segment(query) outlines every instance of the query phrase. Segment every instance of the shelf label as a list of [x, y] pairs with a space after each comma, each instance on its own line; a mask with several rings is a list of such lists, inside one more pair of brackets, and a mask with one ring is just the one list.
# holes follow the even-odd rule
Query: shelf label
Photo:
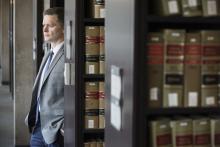
[[66, 35], [65, 42], [66, 40], [65, 46], [66, 44], [65, 48], [66, 54], [66, 58], [70, 60], [71, 58], [72, 43], [72, 21], [68, 21], [67, 23], [66, 30]]
[[64, 66], [64, 84], [67, 85], [75, 85], [75, 64], [73, 63], [65, 63]]
[[170, 14], [174, 14], [179, 12], [178, 7], [177, 1], [175, 0], [170, 1], [168, 3], [168, 7]]
[[207, 9], [208, 13], [207, 11], [208, 15], [217, 15], [217, 6], [216, 1], [207, 1]]
[[169, 95], [168, 93], [168, 98], [169, 106], [172, 107], [177, 107], [178, 105], [178, 94], [176, 93], [170, 93]]
[[122, 98], [122, 72], [120, 68], [115, 66], [111, 66], [111, 97], [110, 114], [111, 112], [110, 116], [111, 124], [116, 130], [120, 131], [121, 129], [121, 111], [122, 102], [121, 104]]
[[188, 95], [189, 106], [192, 107], [197, 107], [198, 105], [198, 93], [196, 92], [189, 92]]

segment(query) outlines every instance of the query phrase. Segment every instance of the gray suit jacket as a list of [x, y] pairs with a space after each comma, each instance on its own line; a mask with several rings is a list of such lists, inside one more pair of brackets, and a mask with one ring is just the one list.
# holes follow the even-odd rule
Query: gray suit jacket
[[[63, 45], [54, 58], [50, 66], [49, 70], [45, 73], [45, 77], [41, 88], [40, 97], [40, 108], [41, 108], [40, 112], [41, 128], [42, 134], [46, 143], [50, 144], [54, 142], [56, 140], [57, 134], [64, 122], [64, 47]], [[32, 129], [35, 125], [36, 116], [37, 96], [40, 80], [41, 74], [44, 66], [48, 57], [48, 53], [46, 53], [43, 59], [37, 76], [33, 87], [32, 98], [31, 106], [30, 111], [26, 118], [26, 122], [29, 127], [30, 133]]]

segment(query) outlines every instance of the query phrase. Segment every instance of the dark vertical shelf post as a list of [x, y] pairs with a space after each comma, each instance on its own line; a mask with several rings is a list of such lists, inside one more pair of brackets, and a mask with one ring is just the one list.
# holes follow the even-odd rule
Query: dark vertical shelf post
[[33, 44], [34, 48], [33, 49], [34, 59], [35, 68], [34, 77], [35, 77], [39, 69], [41, 61], [42, 61], [43, 55], [43, 40], [42, 25], [43, 15], [42, 17], [43, 9], [43, 1], [41, 0], [34, 0], [33, 3], [34, 7], [33, 5], [33, 29], [34, 27], [33, 34], [34, 34], [33, 39]]

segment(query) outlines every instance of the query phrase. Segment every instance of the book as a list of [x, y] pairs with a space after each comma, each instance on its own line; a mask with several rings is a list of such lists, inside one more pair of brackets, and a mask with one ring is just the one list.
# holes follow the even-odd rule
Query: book
[[85, 128], [88, 129], [98, 129], [99, 127], [99, 109], [88, 109], [90, 110], [85, 110]]
[[99, 127], [100, 129], [104, 129], [105, 127], [105, 109], [99, 109]]
[[170, 120], [169, 119], [159, 118], [156, 120], [154, 120], [150, 122], [150, 135], [151, 147], [172, 147], [171, 134]]
[[207, 17], [211, 16], [215, 16], [219, 15], [220, 11], [219, 8], [220, 10], [220, 4], [219, 0], [202, 0], [202, 6], [203, 12], [203, 16]]
[[179, 119], [172, 120], [170, 124], [171, 124], [172, 136], [172, 141], [173, 147], [193, 147], [193, 143], [192, 128], [192, 120], [187, 118], [177, 118]]
[[184, 77], [183, 70], [184, 54], [185, 34], [185, 30], [177, 29], [165, 29], [164, 32], [165, 41], [164, 62], [164, 71], [163, 98], [163, 107], [182, 107], [183, 105], [183, 83]]
[[184, 52], [184, 107], [196, 107], [200, 106], [201, 101], [200, 97], [201, 81], [201, 36], [200, 32], [196, 32], [192, 33], [186, 33], [186, 40]]
[[198, 16], [202, 16], [202, 4], [201, 0], [181, 0], [182, 11], [182, 15], [185, 17], [191, 17]]
[[220, 124], [220, 116], [215, 116], [217, 117], [212, 117], [210, 121], [211, 125], [211, 147], [220, 147], [220, 126], [219, 128]]
[[164, 16], [179, 15], [181, 15], [180, 4], [180, 0], [154, 0], [153, 3], [154, 14], [156, 14]]
[[97, 56], [86, 56], [85, 69], [86, 74], [99, 74], [100, 72], [100, 67], [101, 67], [103, 71], [103, 66], [102, 67], [100, 65], [99, 57]]
[[86, 26], [85, 29], [85, 55], [88, 56], [99, 56], [100, 48], [100, 27], [98, 26]]
[[97, 143], [96, 140], [90, 142], [90, 147], [97, 147]]
[[105, 9], [104, 0], [100, 0], [98, 1], [96, 0], [94, 4], [94, 15], [93, 13], [94, 17], [95, 18], [105, 18]]
[[209, 118], [199, 117], [201, 118], [197, 117], [199, 118], [194, 118], [193, 121], [193, 139], [194, 147], [211, 147], [211, 136], [210, 129], [211, 131], [210, 126], [210, 120]]
[[163, 33], [159, 32], [152, 32], [148, 34], [147, 39], [147, 70], [148, 68], [147, 75], [147, 92], [148, 106], [151, 107], [162, 107], [162, 99], [163, 93], [162, 95], [163, 87], [163, 70], [164, 58], [163, 60], [164, 52], [164, 44]]
[[218, 104], [218, 74], [219, 68], [220, 50], [219, 51], [220, 45], [220, 31], [212, 30], [203, 30], [202, 32], [201, 30], [202, 44], [202, 56], [201, 54], [202, 59], [201, 74], [202, 78], [201, 89], [201, 98], [202, 98], [201, 102], [201, 106], [206, 107], [213, 106], [217, 106]]
[[100, 42], [99, 40], [100, 44], [100, 54], [99, 52], [100, 56], [104, 56], [105, 54], [105, 27], [104, 26], [100, 26]]
[[104, 143], [103, 140], [98, 140], [97, 143], [97, 147], [104, 147]]
[[104, 90], [105, 86], [105, 82], [99, 82], [99, 109], [105, 109], [105, 90], [104, 92], [105, 88]]
[[84, 147], [90, 147], [90, 143], [88, 142], [84, 142]]

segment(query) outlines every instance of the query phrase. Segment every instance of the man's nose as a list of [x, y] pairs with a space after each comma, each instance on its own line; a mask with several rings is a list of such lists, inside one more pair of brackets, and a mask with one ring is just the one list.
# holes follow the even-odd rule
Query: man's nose
[[47, 32], [48, 30], [48, 26], [44, 26], [43, 28], [43, 32]]

